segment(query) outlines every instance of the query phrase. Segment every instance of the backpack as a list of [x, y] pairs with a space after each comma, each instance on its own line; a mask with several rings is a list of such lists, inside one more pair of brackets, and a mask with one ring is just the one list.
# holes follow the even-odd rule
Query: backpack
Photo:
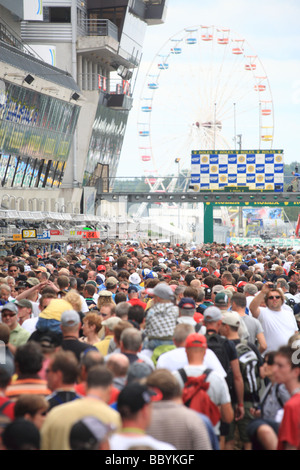
[[259, 391], [261, 387], [262, 383], [260, 376], [259, 369], [260, 363], [259, 359], [257, 355], [253, 349], [247, 341], [242, 341], [236, 345], [236, 349], [240, 365], [240, 368], [244, 383], [244, 397], [245, 401], [252, 401], [253, 403], [257, 403], [260, 401], [259, 396]]
[[184, 386], [182, 394], [182, 399], [185, 406], [205, 415], [208, 417], [213, 425], [214, 427], [220, 420], [221, 416], [219, 408], [210, 398], [206, 390], [209, 388], [209, 382], [205, 382], [207, 378], [212, 369], [206, 369], [203, 374], [197, 377], [188, 377], [184, 369], [183, 368], [178, 370], [179, 373], [184, 383]]
[[216, 333], [210, 334], [206, 331], [207, 347], [213, 351], [219, 360], [225, 371], [227, 375], [225, 379], [229, 388], [230, 393], [232, 393], [234, 387], [232, 370], [226, 347], [226, 343], [228, 340], [224, 337]]

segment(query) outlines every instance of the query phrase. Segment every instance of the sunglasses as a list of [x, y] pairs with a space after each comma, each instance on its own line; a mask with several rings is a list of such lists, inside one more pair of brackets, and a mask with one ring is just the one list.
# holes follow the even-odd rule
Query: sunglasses
[[282, 297], [278, 296], [270, 296], [269, 295], [268, 300], [279, 299]]
[[126, 291], [128, 291], [128, 288], [121, 288], [123, 287], [119, 288], [119, 290]]
[[2, 318], [9, 317], [13, 317], [17, 314], [13, 313], [3, 313], [2, 316]]

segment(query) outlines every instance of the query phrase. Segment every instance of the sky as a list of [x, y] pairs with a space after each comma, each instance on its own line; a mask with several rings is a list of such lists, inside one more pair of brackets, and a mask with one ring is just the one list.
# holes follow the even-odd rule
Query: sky
[[[175, 38], [186, 29], [201, 25], [214, 26], [218, 28], [227, 28], [236, 33], [236, 37], [243, 38], [248, 47], [258, 58], [268, 80], [273, 109], [274, 128], [273, 149], [284, 150], [284, 161], [288, 164], [299, 160], [300, 120], [300, 32], [298, 24], [300, 16], [300, 0], [184, 0], [169, 0], [166, 18], [164, 24], [147, 27], [143, 51], [143, 56], [135, 86], [133, 107], [130, 112], [118, 170], [117, 177], [144, 176], [146, 167], [141, 158], [141, 140], [138, 134], [140, 127], [140, 111], [145, 95], [145, 88], [151, 64], [157, 60], [158, 54], [166, 44], [170, 45], [170, 39]], [[160, 87], [160, 100], [155, 94], [152, 102], [154, 117], [154, 110], [167, 122], [174, 122], [174, 113], [180, 110], [192, 115], [192, 107], [196, 97], [185, 94], [168, 93], [166, 80]], [[173, 160], [179, 155], [169, 145], [169, 154], [165, 149], [163, 157], [158, 154], [155, 159], [155, 167], [158, 173], [177, 173], [177, 167]], [[185, 67], [178, 66], [165, 74], [170, 80], [177, 80], [183, 84], [188, 92], [190, 72], [184, 73]], [[155, 127], [151, 124], [153, 143], [153, 154], [155, 146], [163, 148], [157, 130], [154, 132]], [[171, 130], [165, 127], [165, 136], [171, 143], [172, 137]], [[249, 134], [248, 148], [257, 148], [256, 143], [251, 146]], [[232, 88], [234, 93], [236, 85], [232, 80]], [[164, 127], [163, 123], [156, 122], [158, 127]], [[220, 57], [214, 57], [214, 61], [220, 61]], [[246, 129], [243, 138], [247, 142]], [[250, 84], [251, 90], [248, 96], [254, 91]], [[240, 106], [238, 101], [234, 106]], [[168, 101], [164, 102], [164, 95]], [[197, 46], [202, 48], [204, 44]]]

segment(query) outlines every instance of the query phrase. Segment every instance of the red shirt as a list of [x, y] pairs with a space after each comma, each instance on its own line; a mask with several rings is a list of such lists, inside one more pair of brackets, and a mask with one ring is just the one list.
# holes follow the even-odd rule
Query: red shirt
[[297, 393], [288, 400], [284, 406], [284, 414], [278, 433], [278, 445], [277, 450], [284, 450], [284, 443], [286, 442], [294, 447], [298, 450], [300, 450], [300, 393]]
[[6, 406], [5, 407], [1, 413], [2, 414], [6, 416], [12, 420], [14, 420], [14, 410], [15, 402], [13, 402], [9, 399], [5, 397], [0, 397], [0, 409], [4, 403], [8, 402], [9, 404]]
[[144, 302], [137, 298], [134, 298], [128, 301], [128, 304], [129, 302], [132, 306], [137, 305], [142, 306], [144, 310], [146, 309], [147, 305], [148, 304]]
[[[81, 382], [81, 383], [75, 385], [75, 387], [74, 387], [76, 392], [83, 396], [86, 396], [86, 384], [85, 382]], [[111, 393], [109, 401], [109, 405], [114, 403], [117, 399], [118, 396], [120, 392], [116, 387], [112, 387]]]

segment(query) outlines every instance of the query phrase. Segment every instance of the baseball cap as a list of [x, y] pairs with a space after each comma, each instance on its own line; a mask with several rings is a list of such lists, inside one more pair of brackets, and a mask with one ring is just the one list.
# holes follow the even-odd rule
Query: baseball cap
[[134, 285], [130, 285], [132, 286], [129, 286], [128, 290], [128, 294], [130, 294], [132, 292], [138, 292], [138, 288]]
[[247, 283], [246, 281], [240, 281], [239, 283], [238, 281], [237, 288], [241, 288], [245, 286]]
[[240, 317], [238, 313], [234, 311], [228, 311], [224, 313], [223, 314], [222, 323], [233, 327], [239, 327], [241, 323], [241, 321]]
[[99, 265], [97, 268], [97, 270], [98, 272], [103, 271], [107, 272], [106, 271], [106, 267], [103, 265]]
[[142, 270], [142, 275], [144, 278], [152, 271], [150, 269], [146, 268]]
[[224, 287], [221, 285], [214, 285], [212, 288], [212, 292], [213, 294], [217, 294], [219, 292], [224, 290]]
[[277, 264], [273, 264], [271, 268], [271, 271], [275, 271], [277, 267], [278, 269], [279, 265]]
[[191, 298], [185, 297], [181, 299], [178, 305], [179, 308], [192, 309], [196, 308], [196, 306], [195, 301]]
[[129, 408], [130, 412], [135, 413], [142, 409], [145, 405], [150, 404], [152, 397], [155, 396], [155, 392], [151, 390], [146, 386], [134, 381], [134, 382], [128, 384], [123, 388], [118, 396], [117, 403], [117, 407], [119, 411], [123, 407]]
[[78, 325], [80, 322], [80, 317], [78, 313], [74, 310], [66, 310], [68, 311], [64, 311], [61, 316], [61, 325], [65, 327], [70, 327]]
[[158, 277], [157, 273], [153, 271], [150, 271], [149, 273], [145, 275], [145, 280], [149, 279], [153, 279]]
[[111, 286], [116, 286], [118, 284], [118, 280], [115, 277], [111, 276], [107, 278], [105, 283], [106, 285], [106, 287]]
[[243, 265], [240, 265], [239, 269], [243, 271], [244, 271], [248, 270], [248, 266], [245, 264], [241, 264]]
[[18, 301], [15, 301], [15, 304], [20, 307], [22, 308], [26, 307], [27, 308], [31, 308], [32, 310], [32, 305], [31, 301], [30, 301], [26, 299], [22, 299]]
[[227, 304], [229, 300], [229, 296], [225, 293], [224, 292], [220, 292], [216, 294], [215, 299], [215, 304], [218, 305], [225, 305]]
[[213, 307], [207, 307], [204, 311], [204, 320], [207, 322], [214, 322], [218, 321], [222, 319], [222, 314], [220, 310], [216, 307], [212, 306]]
[[46, 267], [43, 266], [39, 266], [35, 269], [33, 270], [36, 272], [45, 272], [47, 273], [48, 271]]
[[198, 333], [192, 333], [186, 338], [185, 347], [186, 348], [200, 347], [201, 348], [207, 348], [207, 341], [204, 335], [202, 335]]
[[104, 289], [100, 291], [98, 295], [100, 296], [98, 297], [112, 297], [112, 292], [109, 291], [105, 289]]
[[36, 286], [36, 285], [40, 284], [40, 282], [37, 278], [33, 277], [32, 278], [28, 278], [26, 282], [26, 284], [30, 287]]
[[113, 331], [114, 327], [121, 321], [121, 318], [116, 316], [113, 316], [101, 322], [101, 325], [106, 326], [111, 331]]
[[197, 323], [202, 323], [204, 319], [204, 315], [199, 312], [195, 312], [193, 316], [193, 318], [196, 322]]
[[132, 383], [133, 381], [141, 379], [146, 377], [151, 374], [153, 370], [150, 365], [144, 362], [140, 362], [136, 361], [130, 365], [128, 369], [127, 380], [127, 384]]
[[0, 311], [7, 310], [8, 310], [16, 314], [18, 314], [18, 308], [15, 304], [14, 302], [9, 302], [0, 307]]
[[70, 446], [72, 450], [92, 450], [103, 441], [106, 439], [108, 434], [114, 430], [113, 426], [104, 423], [97, 418], [93, 416], [86, 416], [74, 423], [71, 429], [70, 436]]
[[132, 273], [129, 277], [129, 279], [128, 279], [130, 283], [135, 284], [140, 284], [141, 280], [141, 279], [138, 273]]
[[148, 293], [163, 299], [167, 300], [171, 300], [174, 298], [174, 294], [172, 288], [167, 284], [163, 282], [162, 282], [158, 284], [152, 289], [147, 289], [147, 291]]

